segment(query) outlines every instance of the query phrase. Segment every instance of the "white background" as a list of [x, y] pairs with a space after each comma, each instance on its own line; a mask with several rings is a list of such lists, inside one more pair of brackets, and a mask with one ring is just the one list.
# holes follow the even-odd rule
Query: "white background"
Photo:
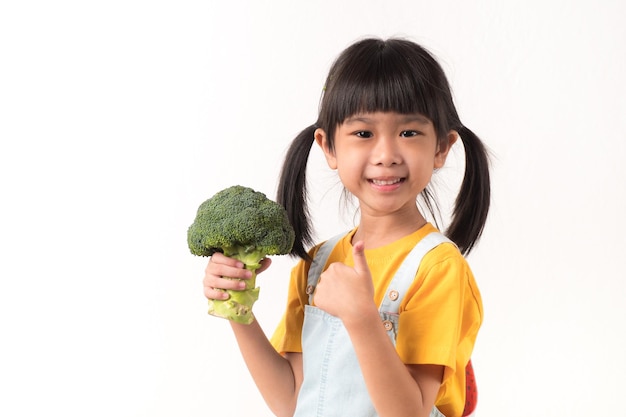
[[[244, 367], [227, 322], [207, 316], [201, 284], [206, 259], [192, 256], [186, 247], [186, 231], [200, 202], [226, 186], [243, 183], [273, 196], [283, 152], [296, 132], [314, 122], [325, 74], [337, 53], [365, 35], [409, 37], [437, 54], [451, 81], [461, 119], [487, 143], [493, 154], [493, 208], [481, 243], [469, 259], [483, 293], [486, 318], [473, 355], [480, 391], [479, 416], [578, 416], [623, 413], [626, 334], [626, 163], [626, 48], [625, 3], [619, 0], [433, 1], [124, 1], [96, 2], [74, 1], [6, 1], [0, 7], [0, 393], [1, 416], [270, 416]], [[352, 215], [339, 206], [337, 180], [314, 149], [311, 159], [313, 211], [318, 239], [352, 225]], [[260, 278], [261, 298], [254, 310], [269, 334], [282, 313], [292, 259], [280, 256]], [[441, 171], [438, 186], [445, 206], [462, 174], [462, 148], [457, 148], [448, 168]]]

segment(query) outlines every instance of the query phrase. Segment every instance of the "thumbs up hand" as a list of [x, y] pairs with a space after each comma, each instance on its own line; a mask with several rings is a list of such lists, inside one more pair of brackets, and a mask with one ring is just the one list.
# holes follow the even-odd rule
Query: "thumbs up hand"
[[313, 301], [317, 307], [334, 316], [338, 317], [344, 321], [358, 319], [367, 309], [376, 308], [374, 301], [374, 289], [370, 271], [366, 261], [363, 241], [358, 241], [353, 246], [354, 267], [350, 267], [342, 263], [333, 263], [322, 273], [315, 292]]

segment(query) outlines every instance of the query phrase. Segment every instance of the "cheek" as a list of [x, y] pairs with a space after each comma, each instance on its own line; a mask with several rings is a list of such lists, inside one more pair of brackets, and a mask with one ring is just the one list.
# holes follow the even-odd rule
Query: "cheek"
[[363, 171], [362, 167], [358, 163], [355, 158], [338, 158], [336, 170], [340, 180], [347, 189], [351, 190], [355, 184], [359, 182], [362, 177]]
[[359, 167], [358, 162], [360, 159], [359, 153], [354, 149], [347, 149], [340, 146], [335, 148], [335, 152], [333, 158], [333, 169], [340, 171], [349, 173]]
[[420, 182], [424, 186], [429, 183], [433, 174], [435, 168], [436, 160], [433, 156], [428, 157], [422, 157], [415, 159], [410, 162], [413, 167], [411, 171], [413, 175], [415, 180]]

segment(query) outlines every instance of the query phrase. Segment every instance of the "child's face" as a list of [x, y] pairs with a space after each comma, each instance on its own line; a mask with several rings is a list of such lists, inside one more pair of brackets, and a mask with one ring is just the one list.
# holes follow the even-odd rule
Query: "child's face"
[[434, 169], [443, 166], [449, 149], [458, 136], [452, 130], [448, 135], [448, 143], [438, 147], [435, 130], [432, 122], [427, 118], [419, 114], [409, 115], [387, 112], [376, 112], [355, 115], [347, 119], [336, 129], [334, 143], [334, 152], [329, 149], [325, 132], [319, 128], [316, 132], [316, 140], [324, 151], [328, 164], [332, 169], [336, 169], [345, 188], [360, 200], [362, 214], [381, 215], [408, 210], [415, 210], [417, 197], [425, 188], [430, 181]]

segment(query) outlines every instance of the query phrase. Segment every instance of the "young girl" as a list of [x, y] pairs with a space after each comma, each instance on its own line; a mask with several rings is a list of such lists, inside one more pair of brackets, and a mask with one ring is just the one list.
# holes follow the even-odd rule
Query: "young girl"
[[[292, 271], [286, 312], [270, 343], [257, 321], [250, 325], [231, 324], [244, 359], [269, 408], [278, 416], [463, 416], [466, 393], [466, 369], [483, 316], [480, 294], [463, 254], [469, 253], [482, 233], [488, 212], [490, 193], [487, 152], [479, 139], [460, 122], [443, 69], [423, 47], [403, 39], [364, 39], [347, 48], [334, 63], [327, 78], [317, 122], [300, 133], [288, 150], [281, 175], [277, 200], [285, 206], [297, 236], [293, 254], [302, 258]], [[320, 147], [331, 169], [336, 170], [346, 191], [359, 200], [360, 220], [356, 228], [311, 249], [311, 228], [308, 216], [305, 172], [309, 152], [314, 142]], [[416, 200], [420, 195], [430, 212], [435, 205], [428, 188], [433, 172], [444, 165], [449, 150], [460, 137], [465, 149], [466, 169], [446, 238], [424, 219]], [[241, 289], [240, 283], [222, 277], [249, 278], [241, 263], [217, 253], [209, 261], [204, 280], [205, 294], [208, 299], [222, 299], [228, 295], [218, 289]], [[267, 269], [271, 261], [265, 260], [261, 269]]]

